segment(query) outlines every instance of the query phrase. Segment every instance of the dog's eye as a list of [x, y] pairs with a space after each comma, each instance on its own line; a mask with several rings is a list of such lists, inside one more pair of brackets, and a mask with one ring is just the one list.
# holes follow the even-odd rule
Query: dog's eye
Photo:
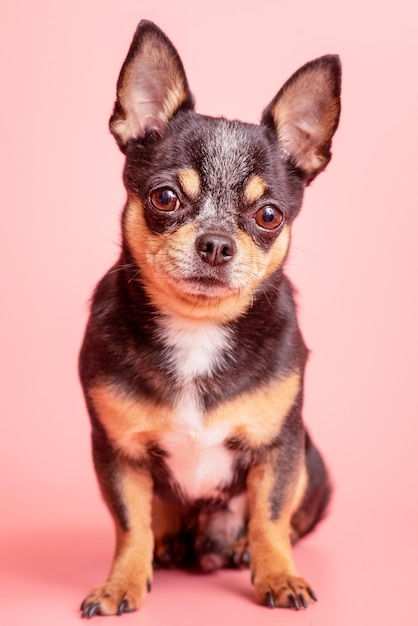
[[258, 225], [262, 228], [268, 230], [274, 230], [278, 228], [283, 224], [284, 220], [284, 216], [282, 212], [277, 208], [271, 205], [266, 205], [257, 211], [254, 217]]
[[150, 201], [153, 207], [161, 211], [173, 211], [177, 210], [180, 206], [180, 201], [177, 195], [174, 190], [168, 187], [161, 187], [151, 192], [150, 197]]

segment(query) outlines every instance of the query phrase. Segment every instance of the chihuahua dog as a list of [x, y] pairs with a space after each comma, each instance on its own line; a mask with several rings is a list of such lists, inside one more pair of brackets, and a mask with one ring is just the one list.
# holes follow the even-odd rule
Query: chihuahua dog
[[289, 248], [292, 224], [301, 207], [304, 189], [329, 162], [331, 141], [339, 121], [341, 71], [338, 56], [327, 55], [305, 64], [288, 80], [262, 114], [260, 126], [197, 114], [180, 57], [171, 42], [155, 24], [143, 20], [139, 25], [120, 73], [110, 129], [126, 158], [123, 176], [128, 196], [121, 218], [121, 251], [119, 259], [96, 287], [80, 358], [80, 375], [92, 427], [92, 450], [97, 478], [116, 527], [116, 552], [107, 582], [93, 589], [81, 605], [83, 618], [138, 610], [151, 586], [154, 567], [197, 567], [207, 572], [223, 567], [250, 567], [257, 601], [270, 607], [306, 608], [316, 597], [309, 584], [295, 572], [290, 545], [312, 529], [324, 514], [331, 493], [325, 464], [302, 422], [303, 380], [307, 351], [298, 326], [292, 287], [283, 270]]

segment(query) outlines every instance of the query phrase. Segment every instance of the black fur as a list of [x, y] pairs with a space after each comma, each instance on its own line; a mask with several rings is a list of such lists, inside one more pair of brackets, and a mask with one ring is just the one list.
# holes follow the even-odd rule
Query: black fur
[[[264, 111], [261, 126], [198, 115], [178, 53], [163, 33], [150, 22], [140, 23], [119, 77], [117, 99], [109, 126], [126, 158], [123, 177], [129, 198], [121, 216], [121, 252], [118, 261], [100, 281], [93, 294], [90, 316], [80, 354], [79, 371], [91, 420], [94, 464], [102, 491], [119, 530], [116, 562], [121, 549], [127, 564], [135, 549], [124, 538], [133, 536], [135, 521], [121, 483], [125, 472], [136, 469], [152, 483], [152, 493], [180, 516], [180, 530], [159, 539], [155, 554], [157, 565], [197, 565], [206, 569], [233, 564], [249, 564], [248, 546], [242, 541], [253, 514], [264, 520], [266, 543], [253, 535], [254, 579], [258, 601], [283, 606], [298, 605], [293, 589], [296, 584], [303, 607], [314, 597], [304, 581], [285, 571], [275, 571], [275, 558], [264, 552], [270, 536], [284, 537], [279, 522], [292, 516], [290, 532], [294, 541], [311, 530], [324, 514], [331, 492], [325, 464], [305, 430], [302, 419], [304, 371], [308, 353], [298, 325], [292, 285], [284, 273], [289, 231], [302, 205], [304, 188], [329, 162], [331, 139], [338, 123], [340, 72], [338, 57], [326, 56], [303, 67], [291, 78]], [[179, 398], [188, 393], [195, 399], [202, 437], [206, 416], [234, 400], [244, 411], [245, 398], [289, 380], [296, 374], [299, 386], [282, 420], [272, 421], [275, 432], [259, 440], [233, 424], [220, 444], [232, 460], [228, 478], [194, 498], [183, 489], [170, 465], [170, 449], [160, 425], [142, 427], [141, 415], [136, 416], [132, 440], [126, 445], [123, 414], [117, 415], [113, 439], [106, 429], [106, 420], [95, 405], [94, 390], [103, 389], [140, 407], [147, 402], [171, 415], [172, 423], [164, 426], [170, 435], [177, 429]], [[216, 362], [186, 382], [170, 359], [176, 347], [168, 343], [163, 321], [168, 314], [179, 324], [199, 324], [201, 309], [225, 341]], [[127, 572], [124, 587], [112, 598], [120, 582], [119, 563], [107, 584], [92, 591], [83, 605], [83, 615], [124, 612], [138, 607], [143, 600]], [[158, 241], [169, 250], [163, 261], [173, 269], [174, 282], [163, 264], [153, 276], [147, 244]], [[252, 489], [253, 513], [239, 512], [232, 532], [222, 518], [234, 514], [232, 503]], [[177, 200], [175, 210], [154, 204], [154, 191], [167, 187]], [[198, 241], [204, 234], [211, 247], [218, 241], [228, 241], [228, 254], [214, 255], [199, 249]], [[259, 502], [252, 475], [265, 466], [267, 470], [259, 479], [269, 488], [268, 498]], [[227, 316], [217, 310], [232, 293], [248, 296], [243, 305], [231, 303]], [[256, 217], [267, 207], [283, 218], [273, 228]], [[297, 489], [305, 467], [307, 482], [298, 507], [292, 508], [292, 490]], [[277, 562], [291, 561], [286, 540], [277, 549]], [[190, 171], [197, 188], [188, 192], [180, 175]], [[263, 405], [253, 418], [263, 434]], [[272, 589], [269, 576], [289, 577]], [[178, 236], [183, 248], [170, 250], [169, 241]], [[245, 271], [241, 274], [235, 263], [238, 248]], [[258, 182], [254, 198], [248, 191], [254, 179]], [[309, 80], [320, 83], [310, 97]], [[150, 584], [144, 573], [141, 590], [143, 594]], [[190, 307], [179, 313], [177, 299]], [[194, 284], [193, 298], [184, 285]], [[291, 108], [298, 97], [302, 108]], [[263, 572], [270, 557], [271, 571]], [[135, 448], [136, 434], [143, 438]], [[206, 310], [208, 300], [217, 305]], [[235, 287], [237, 276], [244, 284]], [[138, 231], [131, 225], [136, 218]]]

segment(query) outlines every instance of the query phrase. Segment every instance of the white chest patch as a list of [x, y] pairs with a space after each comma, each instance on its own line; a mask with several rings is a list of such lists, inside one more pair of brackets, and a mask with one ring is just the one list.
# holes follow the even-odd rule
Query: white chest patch
[[183, 384], [187, 384], [199, 375], [209, 375], [216, 365], [222, 362], [223, 356], [229, 345], [229, 331], [219, 324], [209, 322], [191, 321], [173, 316], [165, 316], [160, 319], [160, 335], [169, 350], [168, 358], [171, 362], [174, 371]]
[[204, 322], [192, 322], [170, 317], [162, 318], [162, 330], [161, 335], [169, 351], [168, 356], [175, 374], [180, 384], [181, 391], [177, 398], [172, 428], [163, 438], [162, 443], [168, 454], [167, 464], [173, 476], [185, 494], [193, 499], [210, 497], [216, 494], [217, 489], [228, 484], [232, 477], [232, 454], [222, 445], [229, 432], [229, 424], [208, 428], [204, 425], [204, 415], [195, 380], [200, 375], [210, 376], [215, 367], [221, 364], [229, 343], [228, 331], [220, 325]]

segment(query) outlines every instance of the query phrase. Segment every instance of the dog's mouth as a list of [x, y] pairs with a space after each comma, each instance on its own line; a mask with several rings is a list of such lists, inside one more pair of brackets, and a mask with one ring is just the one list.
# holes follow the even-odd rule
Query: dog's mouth
[[230, 296], [238, 290], [233, 286], [229, 280], [217, 276], [209, 275], [193, 275], [195, 276], [182, 277], [175, 281], [176, 288], [186, 294], [203, 298], [220, 298]]

